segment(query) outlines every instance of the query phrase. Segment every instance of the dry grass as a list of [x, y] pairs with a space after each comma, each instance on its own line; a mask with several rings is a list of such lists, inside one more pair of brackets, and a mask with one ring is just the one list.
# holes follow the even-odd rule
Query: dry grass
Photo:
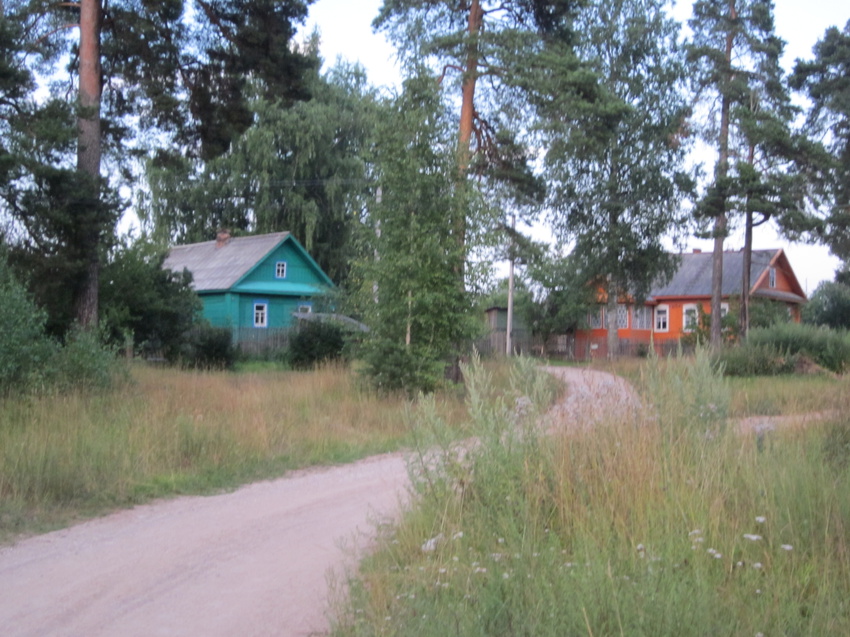
[[[0, 536], [32, 532], [152, 498], [184, 493], [202, 493], [279, 475], [287, 470], [317, 464], [339, 463], [409, 445], [412, 438], [406, 415], [410, 404], [400, 397], [380, 397], [360, 386], [355, 372], [341, 367], [328, 367], [309, 372], [205, 373], [139, 366], [132, 370], [133, 382], [121, 390], [101, 395], [74, 394], [63, 396], [5, 399], [0, 417]], [[466, 411], [458, 395], [444, 394], [435, 402], [442, 417], [455, 426], [463, 420]]]

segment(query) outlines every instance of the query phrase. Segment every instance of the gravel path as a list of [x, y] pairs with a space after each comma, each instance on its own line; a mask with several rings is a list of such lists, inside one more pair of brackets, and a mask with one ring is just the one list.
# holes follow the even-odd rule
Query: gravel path
[[[185, 497], [137, 507], [66, 529], [28, 539], [0, 550], [0, 633], [6, 637], [35, 636], [123, 637], [138, 636], [244, 637], [264, 635], [284, 637], [319, 634], [327, 629], [326, 612], [329, 574], [338, 576], [370, 542], [375, 522], [396, 515], [409, 483], [402, 453], [372, 457], [350, 465], [296, 472], [277, 480], [250, 485], [231, 493], [209, 497]], [[549, 413], [548, 427], [590, 426], [613, 412], [625, 416], [638, 408], [638, 398], [627, 382], [603, 372], [574, 368], [549, 369], [570, 386], [562, 402]]]

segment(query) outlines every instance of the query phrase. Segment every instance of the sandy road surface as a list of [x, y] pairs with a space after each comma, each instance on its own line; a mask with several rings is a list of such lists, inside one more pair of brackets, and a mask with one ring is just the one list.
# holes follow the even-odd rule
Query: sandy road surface
[[[228, 494], [206, 497], [187, 497], [145, 505], [0, 549], [0, 634], [5, 637], [36, 636], [124, 637], [135, 636], [247, 637], [263, 635], [287, 637], [320, 633], [328, 627], [325, 617], [329, 570], [339, 573], [356, 549], [368, 546], [375, 521], [395, 514], [409, 484], [403, 454], [388, 454], [344, 466], [296, 472], [278, 480], [254, 484]], [[605, 416], [593, 406], [603, 403], [622, 409], [636, 406], [634, 394], [625, 382], [610, 375], [585, 369], [552, 368], [570, 387], [563, 401], [550, 412], [549, 427], [573, 426]], [[599, 401], [613, 392], [622, 399]]]

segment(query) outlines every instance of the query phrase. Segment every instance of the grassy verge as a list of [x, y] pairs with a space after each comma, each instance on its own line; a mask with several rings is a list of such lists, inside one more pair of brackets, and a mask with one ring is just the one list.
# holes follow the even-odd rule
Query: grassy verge
[[[38, 532], [116, 508], [174, 494], [205, 493], [279, 475], [290, 469], [319, 464], [340, 463], [412, 444], [405, 414], [410, 405], [402, 398], [380, 397], [360, 387], [356, 375], [345, 368], [330, 367], [311, 372], [195, 373], [163, 368], [137, 367], [132, 370], [133, 382], [112, 393], [5, 399], [0, 409], [0, 542], [19, 534]], [[434, 406], [451, 429], [463, 422], [466, 412], [460, 395], [440, 395]]]
[[[637, 427], [614, 421], [589, 432], [540, 437], [533, 427], [534, 409], [521, 414], [488, 394], [486, 375], [472, 373], [469, 410], [481, 443], [464, 454], [447, 445], [419, 466], [418, 498], [399, 524], [387, 532], [378, 551], [364, 562], [351, 583], [349, 600], [340, 606], [334, 634], [347, 636], [542, 635], [810, 635], [850, 634], [850, 397], [845, 393], [840, 417], [804, 430], [777, 431], [764, 438], [739, 436], [723, 425], [734, 396], [731, 383], [715, 374], [706, 359], [699, 356], [675, 365], [656, 365], [643, 374], [652, 405]], [[440, 420], [426, 410], [419, 412], [419, 428], [441, 430]]]

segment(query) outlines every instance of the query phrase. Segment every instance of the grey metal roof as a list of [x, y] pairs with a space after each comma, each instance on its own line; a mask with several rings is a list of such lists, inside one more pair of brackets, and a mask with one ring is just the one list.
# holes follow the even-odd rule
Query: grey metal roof
[[289, 231], [270, 234], [230, 238], [225, 244], [218, 246], [216, 240], [173, 247], [164, 262], [163, 267], [181, 273], [185, 267], [193, 274], [193, 287], [196, 291], [217, 290], [227, 290], [240, 280], [246, 273], [288, 236]]
[[[687, 296], [710, 296], [712, 279], [712, 252], [681, 254], [679, 267], [670, 281], [663, 285], [653, 287], [649, 294], [649, 298]], [[740, 295], [742, 286], [743, 262], [743, 252], [723, 252], [723, 273], [721, 291], [722, 296]], [[754, 285], [760, 276], [768, 266], [779, 250], [753, 250], [750, 271], [750, 286]]]

